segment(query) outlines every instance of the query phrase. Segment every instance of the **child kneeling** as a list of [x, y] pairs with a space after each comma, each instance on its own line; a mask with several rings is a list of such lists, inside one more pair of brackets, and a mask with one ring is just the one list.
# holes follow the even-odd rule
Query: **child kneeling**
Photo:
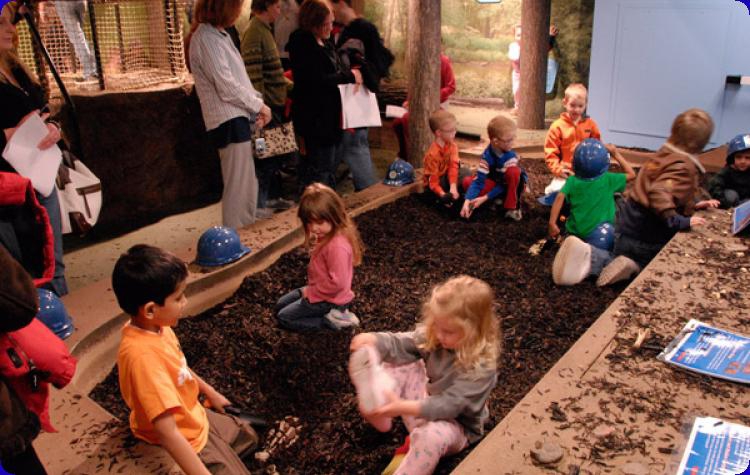
[[[257, 445], [258, 436], [247, 423], [237, 418], [223, 413], [229, 401], [190, 369], [172, 328], [184, 317], [183, 310], [187, 302], [185, 291], [188, 272], [186, 264], [175, 256], [153, 246], [135, 245], [118, 259], [112, 275], [112, 285], [119, 305], [130, 317], [130, 321], [122, 330], [122, 338], [118, 352], [119, 387], [123, 398], [130, 410], [130, 427], [136, 437], [149, 443], [162, 446], [186, 474], [250, 475], [241, 458], [250, 454]], [[202, 393], [217, 412], [204, 409], [198, 398]]]
[[461, 178], [458, 148], [455, 142], [456, 130], [456, 119], [453, 114], [442, 109], [432, 113], [429, 118], [429, 126], [435, 137], [424, 158], [424, 184], [430, 194], [434, 195], [440, 202], [449, 207], [459, 199], [458, 184]]
[[463, 186], [466, 191], [464, 203], [460, 213], [461, 217], [468, 219], [474, 211], [487, 201], [496, 199], [504, 196], [503, 205], [505, 212], [505, 217], [517, 221], [521, 220], [520, 198], [528, 178], [525, 171], [520, 167], [519, 158], [512, 148], [517, 132], [517, 126], [514, 120], [507, 114], [499, 114], [490, 121], [487, 127], [490, 143], [483, 153], [476, 175], [473, 179], [468, 176], [463, 182]]
[[290, 330], [303, 332], [322, 329], [326, 327], [337, 329], [359, 325], [359, 320], [348, 308], [354, 296], [351, 286], [353, 278], [353, 267], [361, 264], [363, 247], [356, 226], [346, 212], [344, 202], [336, 192], [327, 186], [320, 183], [314, 183], [306, 188], [300, 199], [298, 216], [302, 222], [305, 234], [305, 244], [308, 249], [312, 248], [310, 260], [307, 270], [308, 286], [293, 290], [280, 298], [274, 309], [279, 325]]
[[[360, 412], [367, 421], [382, 433], [391, 429], [393, 417], [401, 416], [411, 435], [407, 454], [395, 474], [431, 474], [441, 457], [459, 452], [482, 437], [489, 412], [486, 402], [497, 381], [497, 361], [500, 350], [500, 332], [493, 308], [493, 291], [485, 282], [468, 276], [458, 276], [436, 286], [422, 308], [422, 322], [410, 333], [362, 333], [352, 338], [349, 372], [358, 394]], [[380, 360], [387, 364], [381, 367]]]

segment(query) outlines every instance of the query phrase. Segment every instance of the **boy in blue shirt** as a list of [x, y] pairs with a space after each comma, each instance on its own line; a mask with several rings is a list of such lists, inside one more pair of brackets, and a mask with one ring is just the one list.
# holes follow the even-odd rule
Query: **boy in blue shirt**
[[475, 177], [467, 177], [463, 182], [463, 187], [466, 191], [464, 203], [460, 213], [461, 217], [468, 219], [475, 210], [489, 200], [504, 197], [503, 204], [505, 211], [505, 217], [519, 222], [522, 218], [520, 207], [520, 198], [528, 178], [525, 171], [520, 167], [519, 158], [512, 148], [517, 132], [517, 126], [514, 120], [507, 114], [499, 114], [490, 121], [487, 127], [490, 144], [485, 150], [482, 157]]

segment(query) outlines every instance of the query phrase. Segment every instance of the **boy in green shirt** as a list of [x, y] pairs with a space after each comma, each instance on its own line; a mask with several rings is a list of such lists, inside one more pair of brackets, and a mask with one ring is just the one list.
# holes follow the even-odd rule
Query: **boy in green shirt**
[[[563, 187], [556, 197], [551, 210], [549, 225], [549, 237], [554, 238], [560, 234], [558, 223], [560, 212], [566, 199], [570, 205], [570, 213], [565, 224], [567, 232], [599, 248], [606, 242], [613, 243], [613, 239], [601, 239], [600, 230], [605, 223], [614, 224], [615, 216], [615, 207], [614, 194], [625, 190], [626, 182], [634, 179], [637, 174], [612, 143], [606, 146], [597, 139], [590, 138], [582, 141], [575, 149], [573, 163], [574, 175], [568, 177]], [[626, 173], [608, 173], [610, 154]]]

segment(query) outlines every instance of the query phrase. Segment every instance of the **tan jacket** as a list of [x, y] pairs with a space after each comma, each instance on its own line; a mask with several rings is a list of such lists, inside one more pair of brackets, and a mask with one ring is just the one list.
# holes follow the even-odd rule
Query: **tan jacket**
[[691, 216], [694, 210], [695, 198], [699, 190], [699, 182], [700, 174], [706, 171], [695, 156], [682, 151], [666, 142], [659, 150], [654, 158], [649, 159], [644, 165], [638, 174], [633, 187], [625, 194], [629, 199], [651, 210], [662, 218], [666, 219], [676, 214]]

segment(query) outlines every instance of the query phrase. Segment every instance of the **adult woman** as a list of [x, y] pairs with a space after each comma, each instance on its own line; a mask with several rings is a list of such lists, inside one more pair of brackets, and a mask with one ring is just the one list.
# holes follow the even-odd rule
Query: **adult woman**
[[195, 4], [193, 25], [189, 42], [189, 58], [206, 128], [219, 153], [224, 184], [222, 199], [223, 225], [239, 229], [255, 222], [258, 188], [252, 156], [251, 135], [253, 124], [262, 128], [271, 118], [270, 109], [264, 104], [260, 94], [254, 89], [246, 73], [241, 56], [225, 29], [234, 24], [241, 12], [243, 0], [198, 0]]
[[292, 106], [292, 117], [296, 131], [302, 138], [301, 145], [307, 156], [300, 159], [308, 175], [300, 177], [303, 182], [319, 181], [335, 189], [335, 170], [338, 163], [336, 150], [341, 138], [341, 101], [337, 85], [348, 83], [362, 84], [362, 76], [357, 69], [344, 70], [336, 53], [330, 38], [334, 16], [328, 5], [322, 0], [306, 0], [300, 7], [298, 20], [300, 28], [291, 35], [287, 47], [290, 57], [295, 84]]
[[[271, 26], [279, 16], [281, 11], [281, 0], [252, 0], [251, 9], [253, 15], [242, 38], [241, 51], [248, 77], [256, 90], [262, 94], [264, 103], [272, 109], [275, 121], [285, 121], [285, 108], [288, 90], [291, 89], [291, 81], [285, 78]], [[282, 155], [255, 161], [259, 185], [258, 207], [282, 209], [288, 208], [292, 203], [280, 198], [280, 168], [289, 155]]]
[[[39, 113], [46, 105], [44, 90], [19, 60], [15, 53], [18, 39], [15, 23], [18, 19], [16, 15], [18, 7], [16, 2], [10, 2], [1, 9], [0, 16], [0, 105], [0, 130], [0, 150], [3, 150], [19, 125], [30, 115]], [[53, 279], [48, 286], [60, 296], [67, 294], [68, 290], [64, 275], [65, 267], [63, 260], [62, 230], [59, 201], [56, 188], [46, 197], [37, 193], [38, 200], [47, 211], [54, 237], [55, 270]], [[0, 215], [0, 244], [4, 246], [14, 258], [26, 266], [25, 258], [29, 253], [24, 249], [25, 239], [20, 230], [24, 227], [12, 213], [5, 209]], [[56, 123], [48, 120], [48, 114], [42, 114], [42, 118], [47, 122], [48, 133], [38, 145], [39, 150], [44, 150], [56, 144], [61, 137], [59, 128]], [[0, 156], [0, 172], [16, 172], [9, 163]]]

